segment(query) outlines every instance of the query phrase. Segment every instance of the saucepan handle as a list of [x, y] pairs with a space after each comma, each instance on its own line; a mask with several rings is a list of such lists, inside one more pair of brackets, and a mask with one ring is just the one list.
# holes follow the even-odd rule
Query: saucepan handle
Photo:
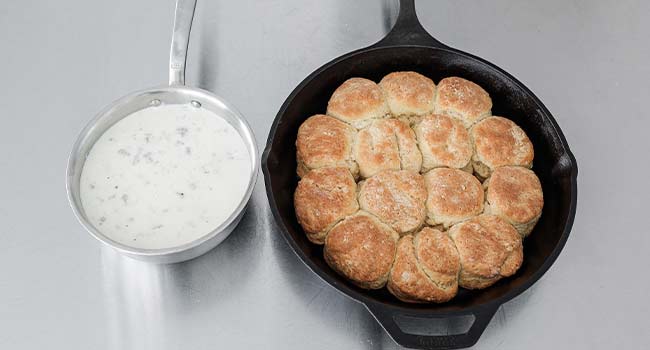
[[366, 305], [367, 308], [393, 340], [400, 345], [408, 348], [434, 350], [447, 349], [457, 349], [470, 347], [476, 343], [499, 307], [490, 307], [484, 308], [479, 311], [469, 314], [475, 317], [471, 326], [467, 332], [462, 334], [444, 335], [420, 335], [407, 333], [399, 326], [395, 320], [395, 316], [405, 316], [414, 319], [420, 319], [423, 323], [430, 319], [441, 318], [444, 316], [428, 316], [404, 314], [397, 315], [391, 311], [386, 311], [383, 307], [379, 306]]
[[412, 45], [429, 46], [442, 48], [446, 48], [446, 46], [431, 36], [421, 25], [417, 17], [414, 0], [399, 0], [399, 13], [396, 22], [388, 34], [381, 40], [373, 46], [379, 47], [401, 45]]
[[196, 0], [177, 0], [176, 4], [173, 31], [170, 53], [169, 82], [169, 86], [180, 85], [185, 85], [185, 70], [189, 39], [194, 14], [196, 5]]

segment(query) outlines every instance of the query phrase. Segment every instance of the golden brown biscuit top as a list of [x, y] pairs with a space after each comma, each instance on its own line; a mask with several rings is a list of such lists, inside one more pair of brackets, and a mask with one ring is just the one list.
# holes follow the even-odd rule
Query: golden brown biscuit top
[[414, 132], [405, 122], [394, 119], [383, 119], [375, 121], [369, 126], [358, 132], [357, 140], [354, 146], [354, 157], [359, 165], [360, 171], [362, 177], [370, 177], [383, 170], [394, 170], [405, 169], [419, 171], [422, 163], [422, 157], [417, 145]]
[[469, 134], [461, 122], [449, 116], [436, 114], [432, 114], [424, 117], [415, 127], [416, 135], [422, 152], [428, 154], [432, 159], [424, 158], [424, 167], [429, 168], [441, 166], [446, 166], [454, 168], [464, 168], [469, 162], [473, 152]]
[[483, 189], [480, 183], [475, 177], [468, 173], [457, 169], [441, 168], [436, 168], [424, 175], [425, 184], [428, 191], [428, 197], [426, 203], [429, 210], [441, 216], [462, 216], [473, 213], [481, 212], [484, 199], [484, 194]]
[[475, 146], [476, 154], [479, 160], [491, 168], [507, 165], [517, 165], [531, 167], [534, 156], [533, 145], [523, 130], [510, 120], [502, 117], [491, 116], [479, 122], [471, 128], [470, 133]]
[[409, 71], [403, 72], [394, 72], [387, 75], [380, 81], [379, 85], [383, 91], [391, 111], [395, 116], [411, 114], [419, 115], [432, 112], [434, 108], [435, 91], [436, 87], [434, 82], [430, 79], [418, 73]]
[[384, 98], [382, 91], [376, 83], [370, 80], [362, 78], [352, 78], [347, 80], [334, 91], [328, 103], [327, 110], [327, 114], [340, 119], [344, 121], [352, 123], [369, 119], [382, 117], [388, 113], [388, 106]]
[[299, 129], [296, 141], [297, 155], [298, 162], [302, 162], [310, 169], [326, 166], [347, 166], [351, 158], [351, 152], [353, 140], [356, 134], [356, 129], [347, 124], [329, 116], [323, 115], [314, 115], [303, 122]]
[[494, 207], [498, 207], [499, 214], [505, 216], [512, 221], [522, 223], [527, 222], [537, 217], [541, 213], [543, 206], [543, 194], [541, 184], [538, 178], [533, 171], [526, 168], [511, 166], [504, 166], [494, 170], [487, 183], [487, 202]]
[[360, 212], [359, 214], [351, 216], [340, 222], [332, 228], [326, 238], [326, 247], [327, 253], [337, 268], [343, 272], [347, 277], [359, 282], [370, 282], [378, 280], [388, 273], [393, 262], [398, 235], [390, 228], [368, 214]]
[[352, 214], [358, 210], [358, 203], [356, 197], [356, 184], [348, 168], [323, 168], [310, 171], [300, 180], [294, 194], [294, 204], [298, 222], [309, 235], [319, 233], [347, 215]]
[[403, 170], [396, 171], [383, 171], [361, 183], [361, 190], [359, 194], [359, 200], [361, 208], [371, 213], [400, 233], [409, 232], [418, 228], [423, 222], [426, 216], [425, 200], [427, 194], [423, 177], [415, 171]]
[[492, 101], [489, 95], [483, 88], [471, 81], [457, 77], [449, 77], [441, 80], [438, 85], [436, 101], [436, 113], [441, 113], [450, 114], [461, 119], [467, 128], [476, 121], [490, 113], [492, 106]]
[[422, 267], [429, 277], [434, 281], [441, 281], [440, 275], [452, 276], [452, 282], [456, 277], [460, 268], [460, 259], [454, 243], [448, 235], [436, 229], [426, 227], [416, 234], [414, 242], [417, 256]]
[[513, 274], [519, 266], [521, 261], [516, 264], [504, 264], [512, 252], [522, 249], [522, 238], [513, 226], [497, 216], [484, 214], [453, 226], [449, 232], [451, 237], [455, 243], [462, 264], [462, 268], [465, 273], [486, 278], [492, 278], [500, 275], [507, 276]]

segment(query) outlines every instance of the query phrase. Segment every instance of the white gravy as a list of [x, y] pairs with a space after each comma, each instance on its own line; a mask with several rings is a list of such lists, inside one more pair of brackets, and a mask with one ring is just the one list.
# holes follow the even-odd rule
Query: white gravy
[[205, 235], [221, 224], [232, 214], [244, 195], [250, 178], [251, 166], [250, 157], [245, 144], [238, 132], [224, 119], [204, 108], [197, 108], [189, 105], [164, 105], [146, 108], [124, 118], [107, 130], [94, 145], [88, 155], [81, 176], [81, 201], [87, 217], [96, 228], [111, 239], [129, 246], [150, 249], [159, 249], [173, 247], [188, 243]]

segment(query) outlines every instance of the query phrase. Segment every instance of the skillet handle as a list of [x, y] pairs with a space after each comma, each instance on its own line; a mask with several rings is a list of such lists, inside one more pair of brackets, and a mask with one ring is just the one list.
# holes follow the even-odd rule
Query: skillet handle
[[419, 335], [407, 333], [401, 329], [394, 319], [395, 316], [405, 316], [425, 322], [431, 319], [442, 318], [447, 316], [426, 316], [411, 314], [397, 314], [387, 311], [381, 306], [366, 305], [366, 307], [389, 335], [396, 343], [407, 348], [434, 350], [447, 349], [457, 349], [470, 347], [476, 343], [498, 309], [498, 307], [487, 307], [470, 315], [474, 316], [474, 320], [471, 326], [467, 332], [462, 334], [442, 335]]
[[372, 47], [379, 47], [401, 45], [409, 45], [428, 46], [442, 48], [448, 47], [432, 37], [421, 25], [417, 17], [414, 0], [399, 0], [399, 13], [396, 21], [394, 25], [387, 35]]

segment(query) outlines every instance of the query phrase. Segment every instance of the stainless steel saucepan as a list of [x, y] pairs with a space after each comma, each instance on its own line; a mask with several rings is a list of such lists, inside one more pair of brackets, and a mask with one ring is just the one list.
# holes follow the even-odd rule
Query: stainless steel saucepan
[[[212, 249], [226, 238], [240, 221], [255, 185], [260, 161], [256, 142], [250, 127], [241, 114], [231, 105], [219, 97], [205, 90], [185, 86], [185, 75], [186, 59], [190, 32], [197, 0], [177, 0], [176, 4], [174, 26], [170, 54], [169, 85], [134, 92], [110, 104], [103, 110], [83, 129], [74, 145], [68, 162], [66, 184], [69, 201], [76, 216], [89, 233], [103, 243], [130, 257], [151, 262], [164, 263], [178, 262], [194, 258]], [[246, 144], [252, 167], [250, 174], [241, 174], [249, 177], [248, 187], [236, 209], [225, 222], [203, 237], [181, 246], [162, 249], [144, 249], [127, 246], [117, 242], [104, 235], [90, 223], [81, 204], [80, 191], [80, 178], [86, 157], [94, 144], [106, 130], [120, 120], [141, 109], [162, 104], [191, 104], [195, 107], [208, 109], [229, 122], [238, 132]]]

